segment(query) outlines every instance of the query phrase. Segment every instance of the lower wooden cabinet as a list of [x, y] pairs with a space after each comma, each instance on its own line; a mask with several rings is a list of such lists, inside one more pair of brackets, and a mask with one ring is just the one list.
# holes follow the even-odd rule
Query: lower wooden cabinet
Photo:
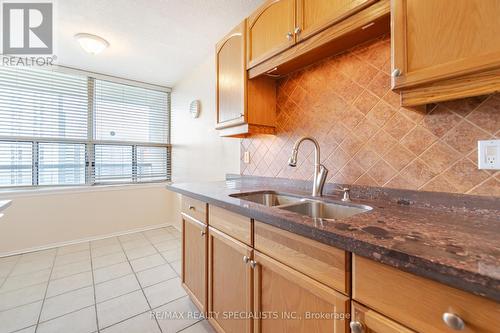
[[256, 316], [254, 333], [276, 333], [280, 332], [295, 333], [307, 333], [311, 332], [320, 333], [340, 333], [349, 332], [348, 326], [349, 322], [349, 298], [259, 252], [254, 251], [254, 260], [252, 264], [254, 268], [254, 312]]
[[350, 324], [352, 333], [415, 333], [415, 332], [374, 311], [355, 302], [352, 302], [352, 313], [351, 324]]
[[207, 276], [207, 226], [187, 214], [182, 213], [182, 228], [183, 232], [182, 237], [182, 282], [183, 286], [186, 290], [195, 304], [202, 312], [206, 312], [207, 296], [207, 290], [206, 286]]
[[243, 243], [211, 227], [209, 229], [209, 288], [209, 320], [219, 333], [250, 333], [252, 329], [252, 319], [251, 315], [252, 307], [252, 272], [250, 264], [252, 253], [252, 249]]

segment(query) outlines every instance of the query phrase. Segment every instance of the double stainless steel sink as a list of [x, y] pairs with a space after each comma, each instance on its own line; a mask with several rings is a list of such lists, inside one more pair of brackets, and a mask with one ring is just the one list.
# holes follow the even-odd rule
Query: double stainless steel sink
[[340, 202], [325, 201], [316, 199], [306, 198], [299, 196], [271, 191], [260, 191], [258, 192], [239, 193], [230, 195], [232, 197], [270, 207], [274, 207], [317, 219], [336, 220], [345, 218], [372, 210], [372, 207], [365, 205], [346, 202]]

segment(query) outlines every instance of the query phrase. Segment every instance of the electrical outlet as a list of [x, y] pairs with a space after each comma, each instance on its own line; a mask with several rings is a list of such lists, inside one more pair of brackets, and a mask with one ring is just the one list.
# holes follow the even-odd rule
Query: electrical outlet
[[478, 142], [478, 168], [481, 169], [500, 170], [500, 140], [483, 140]]
[[245, 151], [244, 154], [244, 162], [245, 164], [249, 164], [250, 162], [250, 155], [249, 151]]

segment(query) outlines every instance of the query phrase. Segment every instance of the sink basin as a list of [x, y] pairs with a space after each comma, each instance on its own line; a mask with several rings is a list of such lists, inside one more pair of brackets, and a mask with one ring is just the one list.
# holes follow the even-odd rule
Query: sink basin
[[364, 205], [342, 203], [342, 204], [322, 202], [323, 201], [304, 200], [303, 202], [295, 204], [278, 207], [281, 209], [318, 219], [334, 219], [336, 220], [345, 218], [372, 210], [372, 207]]
[[230, 195], [232, 197], [238, 198], [242, 200], [249, 201], [270, 207], [277, 206], [285, 205], [300, 202], [302, 198], [290, 195], [280, 193], [272, 191], [266, 191], [262, 192], [241, 193]]
[[252, 202], [270, 207], [274, 207], [318, 219], [327, 219], [336, 220], [345, 218], [372, 210], [372, 207], [364, 205], [347, 202], [331, 202], [315, 200], [273, 191], [262, 191], [258, 192], [240, 193], [229, 195], [232, 197]]

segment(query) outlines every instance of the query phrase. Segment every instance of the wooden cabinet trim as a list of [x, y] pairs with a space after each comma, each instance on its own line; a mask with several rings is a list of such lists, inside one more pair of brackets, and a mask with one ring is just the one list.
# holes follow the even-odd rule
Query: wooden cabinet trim
[[351, 304], [352, 320], [358, 322], [362, 324], [365, 331], [373, 333], [417, 333], [409, 329], [380, 314], [353, 301]]
[[[294, 33], [293, 38], [286, 43], [284, 42], [276, 46], [265, 53], [257, 57], [253, 58], [252, 51], [252, 33], [251, 31], [254, 26], [258, 20], [267, 9], [281, 1], [297, 1], [295, 0], [268, 0], [262, 5], [254, 12], [248, 17], [247, 34], [247, 68], [251, 68], [258, 64], [275, 55], [292, 46], [296, 43], [296, 37]], [[295, 16], [296, 6], [295, 4], [293, 12], [289, 15], [293, 15], [293, 23], [290, 32], [293, 33], [293, 30], [296, 25]]]
[[209, 222], [210, 226], [215, 228], [232, 237], [250, 246], [253, 246], [253, 230], [252, 226], [253, 222], [251, 219], [216, 206], [211, 205], [209, 211]]
[[324, 284], [345, 294], [349, 294], [350, 290], [350, 253], [322, 243], [277, 228], [258, 221], [254, 221], [254, 248], [258, 251]]
[[306, 30], [304, 26], [304, 7], [307, 0], [296, 0], [296, 26], [301, 28], [301, 32], [297, 35], [297, 42], [300, 42], [318, 33], [356, 13], [372, 5], [379, 0], [358, 0], [359, 4], [351, 9], [346, 11], [341, 14], [330, 17], [325, 23], [321, 24], [314, 28], [310, 30]]
[[199, 200], [194, 199], [190, 197], [183, 195], [181, 199], [181, 213], [190, 218], [199, 222], [203, 224], [207, 224], [208, 210], [208, 204]]
[[[249, 78], [254, 78], [264, 74], [277, 67], [279, 69], [272, 73], [280, 75], [285, 75], [299, 68], [305, 67], [315, 61], [335, 54], [355, 45], [348, 44], [350, 40], [356, 40], [358, 43], [378, 37], [390, 31], [389, 24], [390, 4], [390, 0], [379, 0], [371, 6], [354, 14], [297, 44], [294, 46], [248, 69], [248, 74]], [[361, 28], [373, 22], [376, 25], [364, 30]], [[344, 37], [346, 39], [342, 41], [342, 47], [339, 47], [338, 42]]]
[[[207, 270], [208, 258], [208, 247], [207, 226], [203, 223], [195, 219], [184, 213], [181, 213], [182, 219], [182, 250], [181, 273], [181, 277], [182, 285], [195, 304], [201, 312], [206, 312], [207, 308], [207, 303], [208, 297], [207, 286], [208, 268]], [[202, 267], [196, 266], [197, 269], [203, 269], [202, 280], [204, 280], [199, 283], [204, 284], [202, 294], [198, 296], [186, 280], [186, 245], [187, 247], [186, 240], [187, 235], [186, 228], [186, 224], [190, 224], [196, 228], [199, 229], [200, 233], [199, 237], [202, 238], [203, 243], [202, 248], [203, 254], [203, 258], [198, 258], [204, 263]]]
[[[327, 303], [333, 304], [337, 313], [349, 314], [349, 298], [293, 269], [257, 251], [254, 251], [254, 260], [256, 263], [254, 270], [254, 313], [259, 314], [262, 310], [261, 306], [262, 302], [260, 293], [262, 292], [262, 268], [263, 266], [274, 271], [288, 281], [301, 287], [320, 299]], [[349, 319], [347, 318], [344, 320], [335, 320], [333, 325], [335, 333], [341, 333], [348, 332], [348, 328]], [[258, 315], [254, 324], [254, 333], [262, 333], [262, 325], [260, 317]]]
[[460, 316], [465, 322], [466, 326], [462, 333], [495, 333], [495, 328], [500, 327], [500, 304], [482, 297], [476, 296], [468, 293], [419, 276], [404, 272], [395, 268], [355, 255], [353, 255], [353, 299], [398, 322], [405, 326], [418, 332], [435, 333], [440, 333], [448, 330], [442, 319], [443, 312], [451, 312]]
[[[408, 43], [408, 11], [408, 2], [413, 0], [393, 0], [391, 15], [392, 48], [391, 52], [393, 60], [393, 69], [399, 69], [402, 75], [392, 77], [392, 89], [399, 89], [415, 87], [434, 82], [447, 79], [455, 78], [466, 75], [500, 68], [500, 51], [491, 53], [458, 58], [441, 64], [436, 64], [415, 70], [410, 70]], [[437, 45], [422, 45], [421, 48], [440, 47]], [[483, 28], [488, 29], [485, 25]]]
[[[208, 264], [208, 304], [207, 304], [209, 313], [213, 313], [215, 311], [213, 301], [213, 292], [214, 284], [217, 283], [214, 279], [214, 274], [213, 269], [214, 265], [213, 261], [214, 257], [213, 250], [214, 252], [214, 239], [222, 242], [241, 254], [241, 261], [243, 265], [243, 256], [247, 256], [249, 258], [253, 258], [253, 249], [245, 244], [212, 227], [209, 227], [208, 246], [209, 257]], [[252, 299], [253, 291], [253, 275], [249, 264], [246, 265], [246, 275], [249, 282], [246, 291], [246, 297], [248, 301], [246, 305], [248, 312], [252, 311], [253, 305]], [[212, 314], [209, 318], [210, 323], [213, 325], [217, 332], [224, 333], [231, 333], [229, 332], [225, 332], [221, 325]], [[252, 330], [253, 320], [247, 320], [244, 333], [250, 333]]]

